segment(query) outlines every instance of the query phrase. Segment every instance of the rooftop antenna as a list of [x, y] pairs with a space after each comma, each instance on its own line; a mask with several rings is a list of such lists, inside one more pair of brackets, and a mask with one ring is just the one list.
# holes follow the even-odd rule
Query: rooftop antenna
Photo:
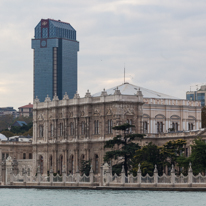
[[125, 62], [124, 64], [124, 85], [125, 83]]

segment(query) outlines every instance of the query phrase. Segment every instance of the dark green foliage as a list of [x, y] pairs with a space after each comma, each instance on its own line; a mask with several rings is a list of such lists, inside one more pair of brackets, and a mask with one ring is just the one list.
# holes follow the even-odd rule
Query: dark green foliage
[[159, 175], [162, 175], [163, 165], [164, 160], [164, 156], [160, 153], [160, 148], [157, 146], [151, 143], [149, 143], [149, 144], [136, 151], [134, 158], [132, 160], [132, 164], [133, 170], [132, 168], [133, 175], [136, 175], [138, 169], [138, 165], [140, 162], [142, 174], [145, 175], [148, 173], [148, 174], [152, 175], [154, 170], [155, 165], [159, 166], [157, 167]]
[[113, 165], [112, 168], [112, 174], [114, 175], [115, 174], [120, 175], [122, 168], [122, 163], [118, 163], [120, 164]]
[[175, 166], [177, 162], [177, 158], [181, 156], [182, 153], [183, 155], [184, 149], [185, 144], [186, 146], [186, 141], [181, 139], [177, 140], [171, 141], [169, 141], [162, 146], [160, 152], [162, 156], [163, 154], [164, 164], [164, 165], [168, 165], [170, 168], [172, 164]]
[[31, 122], [26, 125], [21, 126], [23, 127], [18, 127], [12, 126], [10, 130], [6, 129], [1, 131], [1, 133], [5, 135], [7, 137], [9, 137], [17, 135], [22, 135], [26, 136], [28, 135], [32, 136], [33, 132], [33, 123]]
[[82, 160], [81, 163], [80, 171], [81, 173], [87, 175], [85, 176], [89, 176], [91, 167], [91, 160]]
[[12, 125], [14, 122], [19, 121], [24, 121], [28, 124], [32, 122], [33, 120], [33, 118], [32, 117], [28, 117], [20, 116], [16, 118], [15, 118], [11, 115], [2, 115], [4, 116], [0, 116], [0, 131], [2, 131], [8, 129], [8, 127]]
[[143, 175], [149, 174], [152, 175], [154, 170], [155, 165], [157, 165], [158, 173], [160, 175], [164, 174], [163, 173], [164, 168], [166, 165], [171, 168], [172, 164], [175, 166], [176, 165], [180, 166], [180, 163], [186, 165], [186, 164], [187, 163], [183, 162], [184, 155], [184, 146], [186, 145], [186, 141], [181, 139], [173, 141], [170, 141], [164, 144], [163, 146], [159, 147], [151, 143], [143, 147], [139, 150], [137, 150], [132, 161], [132, 168], [133, 175], [136, 175], [136, 173], [138, 169], [138, 165], [140, 162], [141, 168], [140, 166]]
[[202, 124], [202, 128], [206, 128], [206, 107], [205, 105], [202, 109], [201, 114]]
[[185, 155], [180, 155], [179, 158], [178, 156], [176, 161], [179, 167], [182, 168], [181, 174], [182, 173], [184, 174], [182, 175], [187, 175], [188, 174], [189, 164], [190, 160], [191, 162], [190, 158], [185, 157]]
[[192, 153], [190, 157], [189, 156], [189, 160], [192, 164], [192, 167], [194, 174], [203, 173], [205, 174], [206, 168], [206, 145], [205, 141], [199, 138], [194, 141], [194, 145], [192, 145]]
[[[113, 165], [116, 171], [116, 173], [119, 173], [119, 169], [120, 165], [124, 165], [125, 172], [126, 176], [128, 174], [128, 170], [131, 169], [131, 159], [132, 159], [134, 155], [136, 150], [140, 149], [139, 145], [133, 142], [131, 142], [137, 138], [143, 138], [144, 134], [130, 134], [129, 131], [130, 128], [134, 127], [134, 125], [131, 125], [127, 123], [122, 125], [113, 127], [113, 130], [120, 130], [122, 134], [118, 135], [111, 140], [106, 141], [105, 144], [105, 148], [107, 148], [114, 149], [105, 153], [104, 160], [106, 162], [110, 162], [112, 158], [113, 159], [121, 161], [116, 164], [118, 165]], [[114, 148], [115, 146], [115, 150]]]

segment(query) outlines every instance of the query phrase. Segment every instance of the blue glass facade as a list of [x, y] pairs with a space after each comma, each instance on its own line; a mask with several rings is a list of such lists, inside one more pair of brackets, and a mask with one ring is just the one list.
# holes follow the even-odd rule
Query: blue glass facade
[[195, 101], [195, 94], [186, 94], [186, 99], [189, 100]]
[[200, 101], [201, 101], [201, 106], [205, 106], [205, 93], [197, 93], [197, 100]]
[[44, 101], [46, 96], [48, 95], [52, 98], [56, 92], [60, 100], [61, 99], [66, 91], [71, 99], [73, 97], [77, 90], [77, 53], [79, 50], [79, 42], [76, 41], [76, 32], [70, 24], [59, 21], [48, 19], [42, 19], [39, 23], [35, 28], [35, 37], [32, 41], [32, 49], [34, 49], [34, 99], [37, 95], [41, 102]]

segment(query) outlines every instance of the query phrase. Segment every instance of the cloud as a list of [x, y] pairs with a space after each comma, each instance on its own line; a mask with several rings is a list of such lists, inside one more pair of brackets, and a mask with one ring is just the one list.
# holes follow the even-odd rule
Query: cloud
[[77, 31], [77, 38], [80, 42], [80, 49], [78, 59], [79, 82], [78, 87], [82, 97], [89, 88], [93, 94], [105, 88], [109, 88], [117, 85], [123, 83], [123, 69], [125, 63], [126, 69], [126, 80], [137, 85], [181, 98], [185, 98], [185, 92], [189, 90], [190, 86], [205, 82], [205, 70], [206, 62], [205, 58], [206, 52], [206, 30], [205, 26], [206, 22], [206, 5], [205, 1], [201, 0], [194, 1], [190, 0], [175, 1], [149, 0], [90, 0], [86, 1], [80, 0], [73, 1], [59, 0], [45, 0], [29, 1], [21, 0], [17, 1], [11, 0], [6, 1], [0, 1], [0, 21], [1, 25], [0, 40], [0, 93], [1, 97], [0, 106], [12, 105], [16, 108], [32, 101], [33, 91], [33, 52], [31, 48], [31, 39], [34, 35], [34, 28], [42, 18], [48, 18], [59, 19], [70, 23]]

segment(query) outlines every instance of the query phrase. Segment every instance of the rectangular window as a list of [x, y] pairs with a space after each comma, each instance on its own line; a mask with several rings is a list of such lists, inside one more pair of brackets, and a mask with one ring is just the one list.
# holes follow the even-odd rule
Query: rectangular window
[[32, 159], [32, 153], [29, 153], [29, 159]]
[[23, 153], [23, 159], [26, 159], [26, 153]]

